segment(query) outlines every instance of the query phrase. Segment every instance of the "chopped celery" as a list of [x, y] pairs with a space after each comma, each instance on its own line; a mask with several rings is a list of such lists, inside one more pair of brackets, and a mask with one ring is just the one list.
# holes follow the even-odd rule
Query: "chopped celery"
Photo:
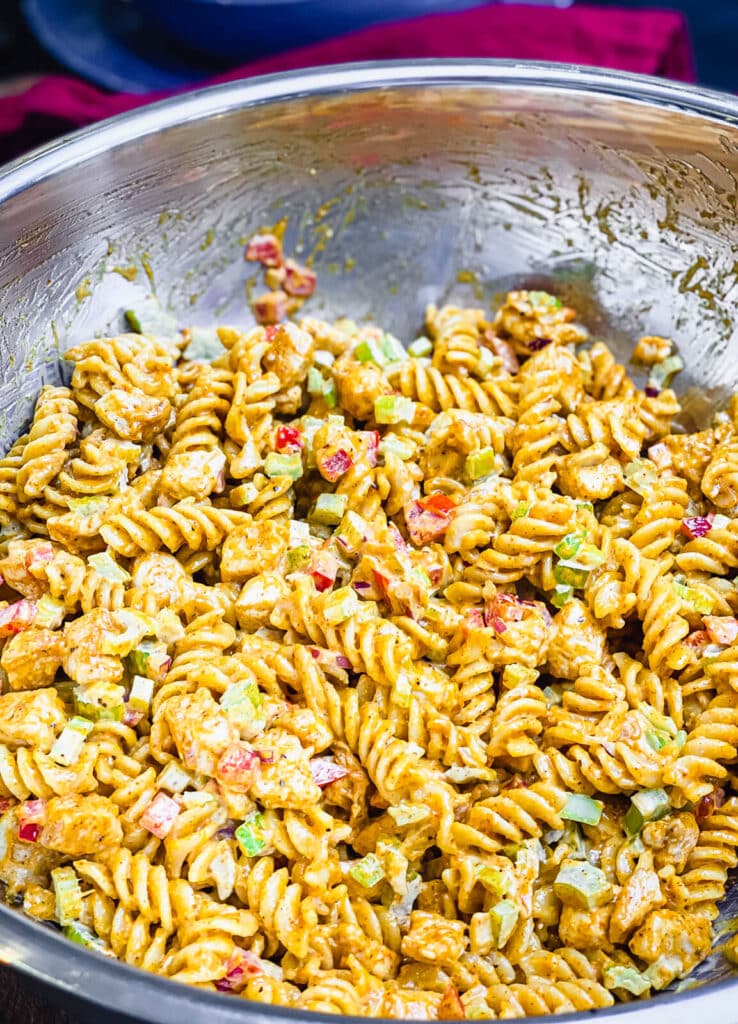
[[78, 758], [86, 738], [95, 726], [93, 722], [79, 716], [75, 716], [70, 720], [52, 746], [50, 753], [50, 757], [59, 764], [65, 767], [71, 766]]
[[674, 737], [673, 741], [678, 748], [682, 748], [685, 744], [687, 739], [687, 733], [683, 730], [679, 730]]
[[302, 545], [291, 549], [287, 553], [288, 571], [293, 572], [304, 570], [308, 568], [312, 559], [312, 552], [309, 546]]
[[538, 677], [538, 673], [536, 670], [517, 663], [508, 664], [504, 669], [502, 679], [502, 683], [505, 688], [511, 689], [520, 685], [533, 685]]
[[351, 587], [345, 586], [327, 594], [323, 604], [323, 615], [327, 623], [335, 625], [345, 621], [357, 612], [359, 605], [359, 601], [355, 592]]
[[558, 608], [562, 608], [573, 595], [573, 587], [560, 584], [556, 586], [551, 598], [551, 603]]
[[412, 458], [416, 450], [414, 443], [410, 441], [391, 434], [385, 436], [380, 443], [378, 450], [380, 454], [384, 457], [388, 454], [394, 455], [403, 461], [407, 461]]
[[357, 345], [354, 350], [354, 356], [360, 363], [371, 362], [383, 366], [388, 362], [390, 357], [388, 357], [380, 340], [373, 338], [366, 338]]
[[493, 937], [497, 948], [502, 949], [510, 938], [514, 931], [518, 920], [519, 912], [517, 905], [509, 899], [502, 899], [489, 911]]
[[335, 357], [330, 351], [319, 349], [314, 352], [313, 360], [316, 366], [319, 366], [327, 369], [331, 367], [335, 361]]
[[190, 331], [190, 338], [185, 351], [185, 359], [193, 361], [211, 361], [218, 358], [224, 351], [223, 345], [215, 329], [199, 327], [193, 327]]
[[380, 862], [374, 853], [369, 853], [359, 861], [353, 864], [349, 870], [349, 874], [364, 888], [371, 888], [385, 877], [385, 872]]
[[582, 529], [568, 534], [554, 546], [553, 551], [559, 558], [566, 559], [574, 558], [582, 544], [586, 540], [587, 534], [586, 530]]
[[570, 588], [580, 589], [585, 586], [589, 575], [589, 571], [585, 569], [575, 568], [559, 562], [553, 569], [553, 575], [555, 580], [558, 585]]
[[86, 719], [93, 721], [102, 720], [121, 721], [124, 715], [125, 691], [123, 686], [107, 683], [96, 683], [86, 686], [78, 685], [74, 687], [73, 696], [76, 713]]
[[374, 403], [374, 413], [377, 423], [384, 424], [412, 423], [415, 412], [415, 405], [413, 401], [403, 396], [395, 395], [377, 397]]
[[583, 794], [569, 793], [565, 807], [559, 813], [559, 818], [589, 825], [597, 825], [602, 817], [603, 803]]
[[655, 730], [648, 730], [645, 734], [645, 739], [648, 744], [653, 750], [658, 751], [662, 749], [670, 741], [669, 738], [662, 733], [660, 733]]
[[242, 507], [249, 504], [254, 501], [258, 494], [256, 486], [252, 482], [247, 482], [236, 487], [231, 491], [229, 496], [232, 506], [237, 507]]
[[67, 925], [74, 921], [80, 916], [82, 909], [82, 896], [78, 876], [71, 866], [57, 867], [51, 870], [51, 879], [55, 895], [56, 915], [58, 922], [63, 926]]
[[112, 951], [91, 929], [77, 921], [73, 921], [63, 927], [62, 931], [65, 937], [71, 941], [86, 948], [95, 950], [111, 957], [115, 956]]
[[671, 380], [674, 376], [684, 368], [684, 363], [680, 356], [676, 355], [672, 355], [663, 360], [652, 367], [649, 376], [649, 383], [656, 387], [663, 388], [668, 387]]
[[264, 833], [264, 821], [260, 812], [254, 810], [236, 830], [235, 837], [239, 845], [245, 854], [250, 857], [257, 856], [266, 848], [267, 842]]
[[472, 371], [479, 379], [483, 379], [487, 377], [496, 364], [496, 360], [492, 352], [484, 346], [479, 349], [478, 359], [476, 367]]
[[89, 565], [101, 576], [114, 582], [126, 583], [130, 581], [131, 575], [117, 563], [107, 551], [96, 554], [90, 555], [87, 560]]
[[639, 833], [645, 823], [659, 820], [667, 815], [671, 808], [669, 796], [663, 789], [641, 790], [631, 796], [631, 805], [623, 820], [624, 829], [629, 836], [634, 836]]
[[252, 680], [243, 679], [230, 684], [221, 697], [219, 704], [226, 711], [244, 705], [249, 706], [255, 711], [260, 710], [263, 702], [261, 694], [256, 683]]
[[430, 339], [424, 336], [420, 336], [413, 341], [408, 347], [408, 354], [416, 358], [421, 358], [431, 355], [433, 348], [433, 344]]
[[36, 610], [33, 621], [33, 626], [39, 628], [56, 629], [61, 625], [64, 619], [66, 610], [64, 602], [53, 598], [48, 593], [42, 595], [36, 605]]
[[612, 888], [604, 872], [586, 861], [566, 859], [562, 863], [554, 883], [554, 892], [564, 904], [576, 907], [583, 910], [591, 910], [603, 905], [609, 901], [612, 895]]
[[469, 480], [474, 481], [490, 474], [495, 470], [496, 460], [496, 455], [495, 450], [491, 447], [487, 447], [475, 452], [469, 454], [466, 459], [464, 469], [465, 474]]
[[402, 802], [397, 805], [388, 807], [387, 812], [394, 820], [398, 827], [414, 824], [426, 820], [430, 814], [429, 808], [421, 804], [413, 804]]
[[319, 495], [308, 515], [309, 521], [331, 526], [338, 525], [341, 521], [348, 503], [348, 494], [323, 493]]
[[139, 675], [134, 675], [128, 701], [128, 705], [132, 710], [144, 714], [148, 713], [153, 695], [154, 685], [154, 681], [150, 678]]
[[104, 512], [107, 507], [109, 499], [103, 496], [88, 496], [88, 497], [76, 499], [71, 498], [66, 501], [71, 512], [74, 512], [85, 517], [89, 517]]
[[294, 480], [299, 479], [303, 473], [302, 460], [300, 454], [293, 454], [289, 455], [270, 452], [267, 456], [264, 463], [264, 472], [270, 478], [283, 477], [288, 477]]
[[404, 362], [407, 358], [407, 351], [399, 339], [389, 333], [385, 333], [381, 340], [382, 351], [389, 362]]
[[482, 865], [478, 865], [476, 871], [477, 877], [484, 887], [493, 895], [498, 898], [503, 898], [516, 889], [516, 882], [514, 877], [510, 871], [502, 870]]
[[344, 515], [336, 531], [336, 536], [342, 546], [350, 553], [357, 553], [369, 534], [369, 523], [355, 512], [349, 510]]
[[673, 588], [675, 593], [689, 603], [696, 612], [703, 615], [709, 615], [713, 609], [713, 603], [709, 596], [674, 579]]
[[545, 313], [555, 310], [561, 309], [562, 305], [561, 300], [557, 297], [545, 291], [530, 291], [527, 296], [531, 306], [537, 312]]
[[326, 380], [320, 370], [312, 366], [308, 371], [307, 386], [308, 393], [314, 396], [319, 396], [323, 394], [326, 382]]
[[528, 516], [530, 509], [530, 504], [521, 502], [517, 505], [513, 511], [511, 517], [513, 521], [520, 518], [524, 518]]
[[147, 640], [142, 642], [127, 655], [125, 660], [127, 666], [134, 674], [148, 677], [157, 681], [163, 679], [171, 664], [171, 659], [168, 654], [166, 644], [160, 641]]
[[603, 970], [603, 979], [605, 987], [610, 990], [617, 989], [622, 989], [636, 996], [642, 995], [651, 988], [651, 983], [642, 973], [630, 966], [611, 964]]
[[334, 380], [330, 379], [326, 383], [323, 390], [323, 398], [328, 408], [334, 408], [337, 404], [337, 388]]
[[656, 468], [653, 464], [644, 462], [639, 459], [627, 464], [625, 468], [625, 482], [628, 487], [643, 497], [645, 497], [654, 487], [658, 479], [658, 474]]
[[400, 671], [392, 689], [390, 699], [392, 703], [405, 708], [410, 706], [412, 691], [412, 687], [409, 676], [405, 671]]
[[561, 692], [552, 686], [547, 686], [543, 688], [543, 692], [548, 707], [561, 705], [563, 701]]
[[290, 547], [296, 547], [309, 544], [311, 537], [309, 524], [301, 520], [291, 519], [289, 525], [289, 543]]
[[194, 783], [193, 776], [187, 771], [177, 762], [173, 760], [167, 763], [160, 773], [156, 781], [156, 786], [172, 793], [181, 793]]
[[130, 309], [125, 311], [126, 320], [135, 332], [142, 334], [147, 334], [171, 339], [178, 335], [177, 322], [176, 318], [164, 310], [156, 297], [152, 296], [146, 299], [135, 309]]

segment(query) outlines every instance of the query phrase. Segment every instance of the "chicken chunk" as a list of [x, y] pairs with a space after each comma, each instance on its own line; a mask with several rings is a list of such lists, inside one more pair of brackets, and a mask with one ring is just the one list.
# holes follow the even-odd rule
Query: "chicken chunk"
[[105, 639], [117, 636], [120, 632], [113, 619], [111, 613], [104, 609], [98, 608], [66, 624], [64, 629], [65, 651], [63, 662], [64, 669], [70, 678], [81, 685], [88, 685], [100, 682], [118, 683], [123, 675], [123, 664], [118, 656], [103, 653]]
[[162, 492], [168, 497], [176, 501], [192, 496], [198, 501], [202, 501], [218, 490], [222, 491], [224, 479], [223, 474], [226, 462], [225, 453], [218, 447], [204, 449], [197, 449], [173, 452], [168, 457], [162, 471], [161, 484]]
[[612, 912], [612, 905], [607, 905], [584, 911], [576, 907], [564, 905], [561, 909], [559, 924], [559, 936], [564, 944], [580, 950], [590, 949], [609, 950], [612, 946], [608, 939], [608, 929]]
[[52, 684], [63, 659], [65, 645], [62, 633], [46, 629], [37, 629], [31, 628], [17, 634], [9, 639], [3, 649], [0, 664], [6, 673], [10, 689], [14, 691], [38, 689], [48, 687]]
[[164, 703], [164, 716], [185, 767], [213, 777], [220, 756], [227, 747], [238, 740], [238, 731], [215, 701], [210, 691], [204, 688], [193, 693], [173, 697]]
[[667, 986], [674, 978], [686, 976], [697, 964], [709, 955], [711, 947], [711, 926], [708, 918], [666, 909], [658, 909], [652, 911], [630, 941], [629, 948], [637, 956], [650, 964], [659, 963], [662, 968], [655, 986], [658, 990]]
[[65, 708], [56, 690], [51, 687], [32, 691], [11, 692], [0, 696], [0, 741], [13, 747], [30, 746], [45, 753], [49, 752], [58, 734], [66, 723], [67, 718]]
[[332, 368], [341, 407], [350, 415], [362, 421], [373, 419], [375, 400], [381, 396], [392, 394], [392, 389], [380, 367], [372, 362], [360, 363], [349, 353], [337, 359]]
[[284, 521], [265, 520], [254, 522], [237, 528], [228, 535], [223, 544], [221, 560], [221, 577], [224, 582], [242, 582], [259, 573], [274, 569], [287, 548], [289, 535], [288, 524]]
[[624, 489], [624, 478], [621, 464], [609, 454], [608, 448], [603, 443], [596, 443], [579, 452], [563, 457], [557, 465], [559, 487], [564, 494], [581, 499], [595, 501], [607, 499]]
[[315, 345], [311, 334], [292, 323], [288, 322], [279, 325], [271, 334], [271, 346], [261, 362], [265, 371], [275, 373], [279, 379], [283, 389], [302, 382], [305, 378], [312, 363]]
[[264, 572], [254, 577], [245, 583], [235, 604], [236, 616], [240, 627], [247, 631], [254, 631], [269, 624], [271, 614], [277, 602], [288, 595], [289, 588], [280, 574], [273, 572]]
[[572, 597], [554, 617], [549, 633], [548, 668], [553, 675], [563, 679], [576, 680], [586, 665], [601, 664], [605, 647], [605, 635], [586, 606], [579, 600]]
[[95, 412], [101, 422], [123, 440], [138, 442], [149, 442], [165, 428], [173, 411], [168, 399], [148, 396], [138, 389], [130, 391], [119, 388], [112, 388], [95, 403]]
[[159, 608], [171, 607], [181, 599], [191, 579], [185, 568], [173, 555], [162, 552], [152, 552], [140, 556], [135, 560], [131, 569], [132, 584], [135, 589], [145, 589], [147, 598], [154, 597]]
[[660, 881], [653, 867], [653, 853], [647, 850], [641, 856], [635, 870], [626, 881], [615, 900], [609, 930], [610, 939], [615, 943], [625, 942], [630, 933], [642, 923], [650, 911], [664, 905], [665, 898], [661, 890]]
[[118, 807], [108, 798], [94, 794], [88, 795], [71, 794], [63, 797], [55, 797], [49, 800], [46, 810], [46, 820], [40, 836], [40, 844], [69, 856], [82, 856], [96, 854], [121, 844], [123, 836], [122, 829], [118, 816]]
[[272, 808], [301, 808], [317, 804], [321, 797], [321, 791], [312, 778], [309, 755], [295, 736], [281, 730], [273, 729], [263, 734], [258, 740], [258, 752], [261, 759], [260, 770], [255, 773], [249, 788], [250, 795], [265, 806]]
[[0, 575], [6, 584], [29, 600], [38, 601], [49, 589], [45, 574], [45, 566], [54, 558], [54, 548], [50, 541], [35, 539], [33, 540], [16, 540], [10, 542], [6, 556], [0, 560]]
[[424, 911], [413, 911], [410, 916], [410, 931], [403, 937], [401, 948], [404, 956], [427, 963], [452, 966], [457, 962], [467, 945], [466, 924], [459, 920], [450, 920], [437, 914]]
[[684, 871], [690, 854], [697, 844], [699, 837], [699, 828], [693, 814], [686, 812], [673, 812], [667, 817], [659, 821], [647, 823], [642, 830], [641, 837], [646, 846], [655, 851], [654, 863], [657, 870], [673, 865], [675, 872], [680, 873]]

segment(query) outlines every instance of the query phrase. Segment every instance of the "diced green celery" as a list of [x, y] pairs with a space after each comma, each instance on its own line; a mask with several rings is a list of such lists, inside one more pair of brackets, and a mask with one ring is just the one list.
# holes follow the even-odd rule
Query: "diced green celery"
[[564, 807], [559, 813], [559, 818], [589, 825], [597, 825], [602, 817], [603, 803], [584, 794], [570, 793]]
[[410, 441], [394, 435], [390, 434], [384, 437], [379, 445], [378, 451], [384, 458], [388, 454], [392, 454], [403, 461], [407, 461], [414, 456], [416, 449], [415, 445]]
[[165, 338], [175, 338], [178, 334], [176, 318], [164, 310], [156, 297], [150, 296], [134, 309], [125, 310], [125, 316], [132, 329], [137, 333], [158, 336]]
[[394, 820], [398, 827], [414, 824], [426, 820], [430, 814], [429, 808], [421, 804], [413, 804], [402, 802], [397, 805], [388, 807], [387, 812]]
[[645, 823], [659, 820], [667, 815], [671, 808], [669, 796], [663, 789], [641, 790], [631, 796], [631, 805], [623, 820], [624, 829], [629, 836], [638, 835]]
[[323, 390], [323, 398], [328, 408], [335, 408], [337, 404], [337, 388], [334, 380], [331, 379], [327, 381]]
[[612, 889], [607, 877], [603, 871], [585, 861], [566, 859], [562, 863], [554, 883], [554, 892], [563, 903], [584, 910], [591, 910], [603, 905], [611, 899]]
[[678, 748], [682, 748], [685, 744], [687, 739], [687, 733], [683, 730], [679, 730], [674, 737], [673, 741]]
[[125, 689], [121, 685], [106, 683], [96, 683], [84, 687], [80, 685], [75, 686], [73, 693], [75, 712], [84, 719], [92, 721], [104, 720], [121, 721], [124, 714]]
[[134, 675], [128, 701], [129, 707], [134, 711], [144, 714], [148, 713], [153, 695], [154, 685], [154, 681], [147, 677], [139, 675]]
[[351, 587], [346, 586], [327, 593], [323, 605], [323, 616], [329, 625], [336, 625], [347, 620], [358, 611], [359, 601], [355, 592]]
[[520, 502], [515, 508], [512, 513], [512, 519], [515, 520], [521, 518], [527, 517], [529, 513], [530, 509], [530, 504]]
[[219, 704], [226, 710], [244, 704], [248, 704], [255, 710], [259, 710], [262, 706], [263, 700], [257, 684], [251, 679], [237, 681], [229, 685], [221, 697]]
[[381, 340], [381, 346], [385, 356], [390, 362], [394, 361], [403, 362], [407, 359], [408, 353], [400, 340], [390, 333], [385, 333]]
[[308, 520], [324, 525], [333, 526], [340, 524], [348, 503], [348, 494], [327, 493], [319, 495], [308, 514]]
[[309, 566], [312, 560], [312, 553], [311, 548], [305, 545], [301, 545], [287, 551], [287, 563], [289, 572], [294, 572], [306, 570]]
[[502, 683], [505, 688], [510, 689], [520, 685], [533, 685], [538, 677], [538, 672], [534, 669], [528, 667], [517, 663], [512, 663], [504, 667], [502, 679]]
[[185, 351], [185, 359], [193, 361], [204, 361], [211, 362], [223, 354], [224, 348], [216, 330], [211, 328], [193, 327], [190, 331], [190, 338]]
[[264, 464], [264, 472], [269, 478], [284, 477], [288, 477], [294, 480], [299, 479], [303, 473], [302, 460], [300, 454], [282, 454], [271, 452], [267, 455]]
[[103, 496], [90, 496], [85, 498], [75, 499], [71, 498], [67, 500], [68, 508], [73, 512], [83, 516], [88, 517], [101, 513], [106, 509], [109, 499]]
[[500, 949], [504, 947], [512, 935], [517, 924], [519, 913], [517, 905], [509, 899], [502, 899], [490, 911], [491, 928], [496, 947]]
[[156, 781], [156, 786], [171, 793], [182, 793], [195, 782], [192, 775], [182, 767], [184, 766], [173, 760], [167, 763], [160, 773]]
[[317, 349], [314, 353], [313, 358], [315, 365], [329, 369], [335, 361], [335, 356], [329, 351], [321, 349]]
[[63, 601], [52, 598], [50, 594], [46, 593], [37, 601], [36, 610], [33, 621], [33, 625], [38, 628], [55, 629], [61, 625], [64, 619], [66, 611], [66, 607]]
[[401, 671], [398, 676], [392, 688], [390, 699], [392, 703], [402, 707], [409, 707], [411, 701], [412, 691], [412, 686], [407, 672]]
[[372, 362], [383, 367], [392, 357], [387, 354], [381, 341], [375, 338], [370, 337], [363, 340], [354, 348], [354, 357], [361, 363]]
[[160, 641], [144, 640], [125, 657], [126, 666], [135, 674], [145, 676], [158, 681], [162, 679], [171, 663], [166, 644]]
[[266, 848], [267, 844], [264, 832], [264, 821], [261, 813], [255, 811], [248, 815], [242, 824], [236, 829], [235, 837], [239, 845], [245, 854], [251, 857], [256, 856]]
[[587, 543], [582, 543], [576, 554], [569, 558], [561, 558], [559, 564], [566, 567], [583, 570], [588, 572], [600, 566], [605, 561], [605, 556], [603, 552], [595, 546]]
[[415, 405], [412, 400], [403, 396], [395, 395], [389, 396], [385, 395], [377, 398], [374, 403], [374, 415], [378, 424], [412, 423], [415, 412]]
[[289, 526], [289, 543], [290, 547], [296, 547], [309, 544], [311, 537], [309, 524], [301, 520], [291, 519]]
[[229, 496], [232, 506], [238, 508], [249, 504], [255, 500], [258, 494], [256, 486], [251, 482], [247, 482], [236, 487], [231, 491]]
[[555, 588], [551, 598], [551, 603], [558, 608], [562, 608], [573, 595], [573, 587], [561, 584], [558, 584]]
[[563, 537], [553, 548], [554, 553], [561, 559], [570, 559], [575, 556], [586, 539], [588, 533], [584, 528], [570, 533]]
[[74, 921], [80, 916], [82, 909], [82, 895], [78, 876], [71, 866], [57, 867], [51, 870], [51, 878], [55, 896], [57, 922], [63, 926], [67, 925]]
[[77, 921], [73, 921], [63, 927], [62, 932], [67, 939], [86, 948], [95, 950], [111, 957], [115, 956], [112, 951], [91, 929]]
[[671, 739], [677, 734], [677, 728], [676, 724], [671, 717], [663, 715], [646, 702], [641, 702], [637, 705], [639, 710], [653, 727], [658, 731], [667, 734]]
[[117, 563], [107, 551], [96, 554], [90, 555], [87, 560], [90, 566], [95, 569], [98, 574], [114, 582], [126, 583], [130, 581], [131, 575]]
[[466, 476], [470, 481], [474, 481], [490, 474], [495, 470], [496, 460], [496, 455], [495, 450], [491, 447], [486, 447], [476, 452], [470, 453], [467, 457], [465, 461], [464, 471]]
[[431, 355], [433, 348], [433, 344], [430, 339], [424, 336], [420, 336], [413, 341], [408, 347], [408, 354], [415, 358], [421, 358]]
[[80, 753], [86, 738], [94, 727], [94, 723], [86, 718], [75, 716], [67, 724], [51, 748], [50, 757], [60, 765], [68, 767], [75, 763]]
[[551, 686], [547, 686], [543, 688], [543, 692], [548, 707], [561, 705], [563, 701], [562, 695], [560, 691]]
[[671, 380], [674, 376], [684, 368], [684, 363], [680, 356], [676, 355], [672, 355], [653, 366], [650, 371], [649, 379], [656, 387], [663, 388], [668, 387]]
[[691, 605], [694, 610], [700, 614], [705, 615], [709, 615], [712, 611], [713, 607], [713, 603], [709, 596], [691, 587], [687, 586], [678, 580], [674, 580], [672, 585], [675, 593]]
[[487, 891], [499, 899], [505, 897], [512, 891], [516, 890], [516, 884], [515, 879], [511, 872], [482, 865], [478, 865], [476, 871], [477, 877]]
[[638, 459], [626, 464], [624, 476], [626, 485], [644, 498], [651, 491], [657, 482], [658, 478], [658, 473], [654, 465]]
[[638, 996], [642, 995], [650, 989], [651, 985], [641, 972], [630, 966], [612, 964], [605, 968], [603, 972], [604, 987], [610, 990], [619, 989], [627, 991], [633, 995]]
[[645, 739], [648, 744], [653, 750], [658, 751], [662, 749], [669, 741], [669, 738], [663, 734], [653, 730], [648, 730], [645, 734]]
[[342, 546], [350, 553], [357, 553], [369, 534], [369, 525], [363, 518], [349, 509], [344, 515], [336, 530], [336, 536], [340, 541]]
[[560, 562], [553, 568], [553, 574], [554, 578], [559, 585], [571, 588], [582, 589], [586, 584], [589, 574], [588, 570], [576, 568], [566, 565]]
[[594, 513], [594, 506], [592, 502], [588, 501], [576, 501], [576, 508], [587, 512]]
[[557, 297], [545, 291], [530, 291], [528, 294], [528, 300], [535, 311], [540, 312], [548, 312], [562, 308], [561, 300]]
[[482, 380], [486, 378], [494, 367], [496, 363], [496, 359], [491, 351], [485, 347], [481, 347], [479, 351], [477, 363], [472, 372], [477, 377]]
[[308, 393], [314, 396], [319, 396], [323, 394], [326, 380], [320, 370], [315, 367], [311, 367], [308, 372], [307, 383], [307, 387]]
[[353, 864], [349, 870], [349, 874], [364, 888], [371, 888], [385, 877], [385, 872], [379, 860], [374, 853], [369, 853], [359, 861]]

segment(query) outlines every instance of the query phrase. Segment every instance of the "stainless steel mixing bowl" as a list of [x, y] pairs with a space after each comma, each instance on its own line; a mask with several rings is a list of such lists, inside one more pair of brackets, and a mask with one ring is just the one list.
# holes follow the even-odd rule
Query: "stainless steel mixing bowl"
[[[697, 424], [738, 381], [735, 303], [738, 296], [738, 103], [733, 98], [643, 78], [562, 66], [448, 61], [335, 68], [232, 84], [175, 99], [86, 130], [26, 158], [0, 173], [0, 443], [3, 451], [26, 423], [41, 381], [60, 379], [59, 355], [71, 343], [121, 324], [121, 311], [155, 288], [162, 302], [178, 312], [183, 324], [248, 320], [244, 237], [287, 217], [286, 250], [314, 254], [321, 284], [311, 309], [330, 315], [375, 316], [400, 336], [413, 337], [427, 301], [488, 302], [514, 283], [549, 286], [578, 305], [594, 336], [607, 338], [625, 357], [637, 333], [666, 333], [676, 338], [688, 368], [680, 389], [695, 389], [688, 413]], [[0, 957], [50, 987], [58, 998], [87, 1000], [93, 1020], [121, 1016], [169, 1024], [296, 1021], [305, 1015], [188, 989], [82, 950], [12, 910], [0, 907]], [[738, 1021], [738, 990], [718, 956], [700, 974], [710, 985], [603, 1012], [601, 1018], [625, 1015], [633, 1022], [691, 1024], [699, 1017], [714, 1024]]]

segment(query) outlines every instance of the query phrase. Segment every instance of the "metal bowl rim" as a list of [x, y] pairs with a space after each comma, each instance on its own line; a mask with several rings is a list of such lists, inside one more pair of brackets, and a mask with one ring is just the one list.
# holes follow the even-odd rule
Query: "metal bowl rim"
[[[30, 152], [0, 171], [0, 204], [23, 191], [116, 146], [199, 119], [226, 114], [241, 107], [325, 94], [412, 87], [475, 87], [541, 89], [605, 96], [677, 110], [734, 126], [738, 125], [738, 98], [715, 91], [653, 77], [575, 65], [525, 61], [446, 59], [355, 63], [300, 70], [202, 88], [124, 113], [77, 131]], [[220, 1024], [242, 1024], [245, 1019], [304, 1024], [307, 1011], [240, 1000], [186, 986], [77, 947], [58, 934], [0, 904], [0, 961], [67, 997], [145, 1021], [181, 1024], [183, 1013], [192, 1013], [193, 1024], [217, 1019]], [[612, 1019], [626, 1014], [639, 1024], [655, 1024], [663, 1011], [685, 1008], [691, 1019], [701, 1010], [710, 1015], [710, 1024], [732, 1024], [735, 1014], [730, 995], [737, 991], [738, 977], [684, 992], [666, 993], [654, 999], [596, 1010], [598, 1017]], [[549, 1024], [579, 1022], [587, 1011], [535, 1018]], [[336, 1024], [336, 1015], [309, 1012], [310, 1024]], [[349, 1024], [364, 1024], [366, 1017], [345, 1016]], [[683, 1015], [676, 1013], [674, 1024], [681, 1024]]]

